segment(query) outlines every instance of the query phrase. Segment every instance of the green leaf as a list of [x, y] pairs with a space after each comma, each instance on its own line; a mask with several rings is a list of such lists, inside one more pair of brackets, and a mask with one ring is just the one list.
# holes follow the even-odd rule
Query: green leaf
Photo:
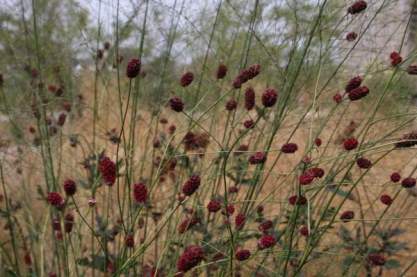
[[394, 259], [390, 259], [386, 261], [384, 267], [388, 269], [392, 269], [399, 268], [401, 265], [399, 261]]
[[85, 257], [83, 258], [77, 259], [77, 264], [81, 266], [84, 266], [92, 268], [97, 269], [103, 272], [106, 270], [107, 264], [105, 256], [102, 256], [96, 255], [92, 257], [92, 260], [89, 260], [91, 259]]
[[347, 256], [342, 260], [342, 266], [344, 271], [348, 269], [351, 265], [355, 263], [356, 261], [354, 256], [349, 256], [351, 255]]

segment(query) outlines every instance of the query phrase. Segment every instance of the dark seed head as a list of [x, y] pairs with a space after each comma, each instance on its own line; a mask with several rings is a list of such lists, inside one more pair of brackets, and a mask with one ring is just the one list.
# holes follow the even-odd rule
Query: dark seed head
[[357, 148], [358, 144], [358, 143], [357, 139], [356, 139], [352, 137], [353, 138], [349, 138], [344, 141], [343, 145], [345, 150], [349, 151], [354, 149]]
[[75, 194], [77, 189], [76, 184], [73, 180], [69, 179], [68, 179], [64, 181], [64, 189], [65, 193], [69, 196], [71, 196]]
[[416, 184], [416, 179], [411, 177], [407, 177], [402, 180], [401, 185], [405, 188], [410, 188], [415, 186]]
[[281, 151], [284, 153], [295, 153], [298, 149], [298, 147], [296, 143], [288, 143], [284, 144], [281, 148]]
[[261, 250], [273, 247], [276, 244], [276, 240], [274, 236], [266, 234], [264, 234], [258, 241], [258, 248]]
[[183, 111], [184, 108], [184, 104], [180, 97], [172, 97], [169, 101], [169, 102], [171, 109], [177, 112], [179, 112]]
[[361, 157], [357, 159], [356, 162], [359, 168], [364, 169], [368, 169], [372, 166], [372, 162], [369, 160], [365, 158]]
[[177, 270], [184, 273], [188, 271], [199, 264], [203, 259], [204, 257], [204, 252], [203, 250], [200, 246], [192, 245], [186, 248], [177, 261]]
[[182, 191], [186, 196], [190, 196], [197, 190], [200, 185], [201, 181], [200, 177], [197, 175], [193, 175], [185, 182], [183, 186]]
[[352, 211], [346, 211], [342, 213], [340, 217], [340, 219], [344, 222], [348, 222], [354, 218], [354, 212]]
[[218, 67], [216, 75], [217, 79], [223, 79], [226, 75], [228, 70], [226, 65], [222, 64], [221, 63]]
[[390, 179], [392, 182], [396, 183], [400, 181], [401, 179], [401, 175], [397, 172], [395, 172], [391, 174]]
[[357, 88], [349, 92], [348, 96], [351, 101], [355, 101], [359, 100], [364, 97], [368, 95], [369, 94], [369, 90], [368, 87], [364, 86]]
[[256, 152], [256, 153], [250, 156], [249, 159], [249, 163], [252, 164], [261, 164], [265, 162], [266, 160], [266, 154], [263, 152]]
[[255, 105], [255, 92], [253, 88], [252, 87], [248, 87], [245, 91], [245, 107], [248, 111], [253, 109]]
[[237, 104], [238, 104], [236, 100], [235, 99], [231, 99], [227, 101], [225, 106], [226, 110], [231, 111], [235, 110], [237, 108]]
[[262, 98], [262, 103], [264, 106], [265, 107], [270, 107], [274, 106], [277, 101], [278, 95], [277, 91], [271, 88], [269, 88], [263, 93]]
[[148, 195], [148, 191], [146, 185], [142, 183], [136, 183], [138, 184], [134, 184], [133, 189], [134, 198], [136, 202], [141, 203], [145, 203], [147, 199]]
[[354, 32], [349, 32], [346, 36], [346, 40], [350, 42], [354, 41], [357, 37], [358, 35]]
[[191, 72], [187, 72], [183, 74], [180, 80], [180, 84], [182, 87], [186, 87], [190, 85], [193, 82], [194, 78], [194, 74]]
[[137, 77], [140, 71], [141, 65], [141, 61], [138, 59], [134, 58], [129, 61], [126, 69], [126, 73], [127, 77], [131, 79]]
[[238, 261], [242, 261], [246, 260], [251, 256], [251, 252], [249, 250], [245, 249], [238, 249], [240, 250], [236, 251], [235, 256]]
[[392, 204], [393, 200], [389, 195], [385, 194], [384, 194], [380, 196], [380, 201], [384, 204], [388, 206], [390, 206]]
[[367, 4], [366, 1], [360, 0], [352, 4], [348, 9], [348, 13], [354, 15], [352, 14], [357, 14], [361, 12], [367, 8]]

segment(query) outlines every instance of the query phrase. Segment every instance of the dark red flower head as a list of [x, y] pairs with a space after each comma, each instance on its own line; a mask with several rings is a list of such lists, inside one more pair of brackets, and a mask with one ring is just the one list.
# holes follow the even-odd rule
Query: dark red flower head
[[140, 71], [141, 65], [141, 61], [138, 59], [134, 58], [130, 60], [127, 65], [126, 72], [127, 77], [132, 79], [133, 78], [137, 77]]
[[308, 185], [312, 183], [315, 177], [314, 172], [307, 170], [299, 176], [299, 181], [300, 185]]
[[336, 103], [337, 104], [341, 103], [343, 99], [342, 95], [340, 93], [336, 93], [333, 97], [333, 99]]
[[110, 42], [107, 41], [103, 43], [105, 44], [103, 45], [105, 50], [109, 50], [111, 45]]
[[237, 193], [238, 193], [239, 189], [239, 187], [237, 186], [230, 186], [228, 190], [228, 191], [230, 194]]
[[248, 110], [252, 110], [254, 108], [255, 104], [255, 92], [253, 88], [252, 87], [248, 87], [245, 91], [245, 108]]
[[116, 164], [107, 157], [104, 157], [100, 159], [99, 164], [99, 168], [98, 168], [102, 178], [102, 180], [106, 185], [111, 186], [115, 183], [116, 179]]
[[73, 180], [69, 179], [68, 179], [64, 181], [64, 189], [65, 193], [69, 196], [71, 196], [75, 194], [77, 189], [76, 184]]
[[148, 191], [146, 185], [142, 183], [136, 183], [138, 184], [134, 184], [133, 191], [134, 198], [136, 202], [141, 203], [145, 203], [147, 199], [148, 195]]
[[345, 88], [345, 91], [348, 93], [357, 88], [361, 86], [363, 79], [361, 76], [356, 76], [349, 80], [349, 81]]
[[249, 79], [253, 79], [254, 78], [260, 73], [261, 67], [259, 64], [253, 64], [255, 65], [251, 65], [248, 69], [248, 73]]
[[264, 234], [258, 241], [258, 248], [261, 250], [273, 247], [276, 244], [276, 240], [274, 236], [266, 234]]
[[57, 123], [59, 126], [63, 126], [65, 124], [66, 118], [66, 114], [64, 113], [60, 113], [58, 117]]
[[382, 254], [378, 253], [370, 253], [369, 255], [368, 253], [367, 259], [368, 263], [373, 266], [381, 266], [385, 265], [386, 260], [384, 256]]
[[401, 63], [402, 62], [402, 58], [398, 52], [394, 51], [390, 54], [391, 64], [394, 67]]
[[57, 192], [49, 192], [47, 198], [47, 200], [49, 204], [58, 208], [62, 207], [63, 203], [64, 205], [64, 200], [61, 195]]
[[212, 200], [208, 203], [207, 207], [208, 211], [214, 213], [218, 212], [221, 208], [221, 204], [220, 201], [216, 200]]
[[300, 195], [301, 196], [293, 195], [291, 196], [290, 196], [288, 200], [290, 205], [303, 205], [307, 204], [307, 200], [304, 196]]
[[309, 235], [309, 231], [308, 226], [304, 225], [300, 227], [299, 231], [300, 235], [305, 236], [303, 237], [308, 237]]
[[323, 169], [319, 167], [314, 167], [307, 170], [316, 178], [321, 178], [323, 177], [325, 173]]
[[413, 131], [404, 135], [403, 136], [401, 140], [395, 144], [395, 147], [400, 148], [406, 148], [411, 147], [415, 145], [417, 145], [417, 131]]
[[132, 234], [128, 234], [125, 239], [125, 243], [126, 247], [131, 248], [135, 247], [134, 246], [134, 236]]
[[349, 138], [344, 141], [343, 145], [345, 150], [349, 151], [354, 149], [357, 148], [358, 144], [358, 143], [357, 139], [356, 139], [352, 137], [353, 138]]
[[346, 211], [342, 213], [340, 217], [340, 219], [344, 222], [348, 222], [352, 219], [354, 218], [354, 212], [352, 211]]
[[194, 78], [194, 74], [191, 72], [187, 72], [183, 74], [180, 80], [180, 83], [182, 87], [186, 87], [190, 85], [193, 82]]
[[298, 147], [296, 143], [288, 143], [284, 144], [281, 148], [281, 151], [284, 153], [295, 153], [298, 149]]
[[62, 87], [58, 87], [60, 88], [57, 88], [55, 92], [55, 96], [59, 97], [63, 95], [64, 93], [64, 88]]
[[30, 267], [32, 264], [32, 259], [30, 255], [30, 252], [26, 252], [24, 256], [24, 261], [26, 265]]
[[252, 119], [249, 119], [245, 121], [244, 122], [243, 124], [246, 129], [252, 129], [254, 127], [255, 123]]
[[49, 92], [54, 93], [56, 92], [57, 88], [56, 86], [51, 84], [50, 86], [49, 84], [47, 88]]
[[384, 204], [388, 206], [390, 206], [392, 204], [393, 200], [389, 195], [385, 194], [384, 194], [380, 196], [380, 201]]
[[251, 252], [249, 250], [245, 249], [240, 249], [236, 251], [235, 256], [238, 261], [242, 261], [246, 260], [251, 256]]
[[267, 158], [265, 153], [263, 152], [257, 152], [255, 153], [249, 157], [249, 163], [252, 164], [263, 164], [265, 162]]
[[397, 172], [395, 172], [391, 174], [390, 179], [392, 182], [396, 183], [400, 181], [401, 179], [401, 175]]
[[410, 188], [415, 186], [416, 184], [416, 179], [411, 177], [407, 177], [402, 180], [401, 185], [405, 188]]
[[236, 100], [235, 99], [231, 99], [227, 101], [225, 106], [226, 110], [231, 111], [235, 110], [236, 109], [238, 104]]
[[273, 227], [273, 222], [270, 220], [266, 220], [262, 222], [258, 227], [259, 231], [263, 232], [264, 233], [266, 232]]
[[235, 208], [233, 204], [228, 204], [226, 208], [226, 215], [229, 216], [233, 214], [235, 210]]
[[369, 160], [365, 158], [361, 157], [357, 159], [356, 162], [359, 168], [364, 169], [368, 169], [372, 166], [372, 162]]
[[243, 213], [239, 213], [239, 215], [238, 213], [235, 219], [235, 226], [237, 230], [241, 230], [244, 226], [246, 221], [246, 217]]
[[358, 35], [354, 32], [349, 32], [346, 36], [346, 40], [350, 42], [354, 41], [357, 37]]
[[237, 89], [241, 88], [242, 84], [242, 82], [239, 78], [235, 78], [237, 79], [234, 79], [232, 84], [233, 88]]
[[322, 145], [322, 140], [320, 138], [316, 138], [315, 140], [315, 144], [318, 148], [319, 147]]
[[181, 98], [177, 97], [172, 97], [169, 101], [169, 102], [171, 109], [177, 112], [179, 112], [183, 111], [184, 108], [184, 104]]
[[352, 14], [357, 14], [361, 12], [367, 8], [367, 4], [366, 1], [360, 0], [352, 4], [348, 9], [348, 13], [354, 15]]
[[184, 273], [188, 271], [199, 264], [203, 259], [204, 257], [204, 252], [203, 250], [200, 246], [192, 245], [186, 248], [179, 258], [177, 262], [177, 270]]
[[104, 51], [101, 49], [97, 49], [97, 59], [102, 59], [104, 56]]
[[269, 88], [263, 93], [262, 98], [262, 103], [264, 106], [265, 107], [270, 107], [274, 106], [277, 101], [278, 95], [277, 91], [275, 89]]
[[193, 175], [187, 180], [183, 186], [182, 191], [186, 196], [190, 196], [197, 190], [200, 185], [201, 181], [200, 177], [197, 175]]
[[217, 79], [222, 79], [226, 76], [228, 69], [226, 65], [222, 64], [221, 63], [218, 67], [216, 75]]
[[407, 73], [410, 75], [417, 75], [417, 65], [409, 65], [407, 69]]
[[369, 94], [369, 90], [368, 87], [364, 86], [357, 88], [349, 92], [348, 96], [351, 101], [355, 101], [359, 100], [364, 97], [368, 95]]
[[70, 213], [69, 213], [65, 215], [64, 220], [64, 229], [66, 233], [70, 233], [72, 231], [74, 223], [74, 216]]

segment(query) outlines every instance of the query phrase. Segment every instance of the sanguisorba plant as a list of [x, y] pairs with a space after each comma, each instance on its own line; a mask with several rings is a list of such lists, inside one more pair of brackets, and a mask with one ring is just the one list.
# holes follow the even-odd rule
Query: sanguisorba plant
[[[367, 32], [391, 5], [391, 1], [329, 1], [284, 1], [272, 4], [267, 1], [214, 1], [213, 15], [199, 26], [187, 17], [188, 1], [176, 1], [172, 6], [156, 1], [143, 1], [125, 22], [121, 21], [119, 0], [114, 8], [115, 22], [110, 33], [104, 28], [103, 1], [97, 1], [98, 21], [86, 42], [93, 66], [80, 72], [76, 86], [72, 70], [61, 71], [57, 61], [48, 56], [43, 38], [49, 30], [41, 7], [46, 9], [48, 2], [34, 0], [21, 4], [25, 43], [30, 46], [25, 62], [17, 58], [15, 66], [2, 65], [0, 79], [1, 111], [12, 131], [1, 147], [1, 197], [0, 276], [302, 276], [310, 274], [320, 276], [364, 275], [369, 276], [402, 276], [414, 271], [416, 249], [410, 240], [413, 236], [416, 158], [413, 150], [417, 142], [417, 132], [413, 128], [415, 113], [398, 91], [417, 74], [414, 49], [405, 51], [404, 46], [413, 15], [408, 15], [396, 49], [386, 55], [382, 44], [368, 64], [349, 64], [350, 59], [365, 41]], [[122, 45], [128, 35], [139, 42], [130, 53]], [[161, 51], [153, 51], [157, 35], [164, 38]], [[184, 41], [200, 49], [185, 55]], [[167, 8], [163, 21], [157, 11], [160, 6]], [[158, 35], [156, 23], [169, 25]], [[29, 93], [26, 102], [13, 94]], [[3, 39], [0, 46], [14, 50]], [[193, 27], [188, 35], [182, 24]]]

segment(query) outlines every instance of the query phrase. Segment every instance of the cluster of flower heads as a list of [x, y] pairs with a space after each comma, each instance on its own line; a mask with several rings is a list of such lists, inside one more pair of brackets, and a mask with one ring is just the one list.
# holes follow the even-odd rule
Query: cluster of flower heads
[[[205, 257], [205, 252], [202, 247], [195, 245], [187, 246], [177, 261], [177, 271], [184, 273], [198, 265]], [[263, 219], [257, 228], [262, 234], [257, 242], [259, 250], [271, 248], [277, 243], [276, 237], [270, 233], [274, 225], [274, 221]], [[102, 157], [99, 161], [98, 169], [104, 184], [112, 186], [117, 178], [117, 165], [107, 157]], [[352, 101], [358, 100], [369, 94], [369, 89], [365, 86], [361, 86], [364, 78], [357, 76], [349, 81], [345, 88], [345, 94]], [[209, 143], [208, 134], [188, 132], [182, 140], [185, 150], [196, 150], [200, 148], [206, 148]], [[299, 177], [299, 185], [310, 185], [315, 179], [324, 177], [325, 171], [320, 167], [306, 167]], [[260, 71], [260, 66], [256, 64], [240, 72], [233, 82], [233, 88], [240, 88], [243, 84], [257, 76]], [[223, 205], [219, 199], [212, 199], [207, 205], [208, 213], [216, 213], [223, 209], [222, 213], [229, 218], [235, 211], [233, 204]], [[201, 179], [199, 175], [191, 175], [182, 186], [182, 195], [190, 197], [198, 190], [201, 184]], [[148, 187], [143, 183], [135, 183], [133, 187], [133, 198], [138, 203], [143, 204], [148, 201]], [[178, 226], [178, 232], [182, 234], [201, 222], [201, 218], [194, 213], [184, 218]], [[274, 107], [278, 98], [278, 92], [274, 89], [268, 87], [262, 95], [261, 101], [264, 108]], [[141, 63], [139, 59], [131, 59], [127, 65], [126, 74], [128, 78], [135, 78], [140, 73]], [[247, 87], [244, 96], [244, 105], [246, 110], [252, 110], [256, 105], [255, 92], [252, 87]], [[66, 201], [58, 192], [49, 192], [47, 198], [49, 204], [59, 209], [63, 209]], [[395, 183], [401, 181], [401, 185], [405, 188], [410, 188], [416, 186], [416, 180], [410, 176], [401, 180], [399, 173], [393, 173], [390, 178]], [[404, 136], [402, 141], [396, 143], [396, 147], [401, 148], [417, 145], [417, 134], [413, 132]], [[267, 156], [265, 152], [257, 152], [250, 156], [248, 160], [250, 164], [262, 164], [266, 162]], [[184, 103], [181, 98], [175, 96], [168, 101], [172, 111], [181, 112], [184, 108]], [[69, 179], [64, 182], [63, 189], [68, 197], [73, 196], [77, 190], [76, 182]], [[244, 261], [250, 258], [251, 251], [239, 246], [234, 253], [237, 261]], [[307, 205], [308, 199], [301, 194], [289, 196], [288, 201], [290, 205]], [[244, 228], [247, 220], [245, 213], [239, 212], [235, 217], [235, 230], [239, 231]], [[367, 260], [374, 265], [382, 265], [386, 262], [382, 254], [372, 253], [367, 255]], [[356, 149], [359, 144], [358, 140], [352, 136], [343, 141], [344, 150], [350, 151]], [[357, 1], [347, 10], [351, 14], [356, 14], [366, 9], [367, 5], [365, 1]], [[65, 232], [69, 233], [73, 229], [74, 221], [74, 216], [70, 212], [63, 217]], [[185, 88], [193, 82], [194, 78], [193, 72], [185, 72], [180, 79], [180, 85]], [[298, 145], [294, 143], [287, 143], [281, 146], [281, 152], [286, 154], [295, 153], [298, 149]], [[356, 159], [357, 166], [362, 169], [370, 169], [373, 163], [368, 158], [360, 157]], [[355, 214], [352, 210], [341, 212], [340, 221], [348, 222], [355, 218]], [[224, 64], [220, 64], [216, 73], [216, 79], [224, 79], [228, 70]], [[396, 51], [390, 55], [392, 66], [397, 66], [402, 62], [402, 58]], [[226, 110], [233, 111], [238, 107], [238, 102], [234, 99], [229, 99], [225, 106]], [[388, 206], [395, 200], [387, 194], [381, 194], [380, 202]], [[125, 238], [125, 246], [134, 247], [134, 234], [127, 234]], [[302, 225], [299, 230], [300, 235], [307, 237], [311, 234], [308, 226]], [[61, 223], [59, 219], [54, 219], [53, 224], [54, 231], [61, 231]], [[243, 122], [246, 129], [250, 129], [254, 127], [255, 122], [250, 119]], [[49, 90], [58, 96], [62, 95], [63, 91], [58, 88], [50, 86]], [[407, 70], [409, 74], [417, 74], [417, 66], [410, 65]], [[357, 34], [352, 32], [347, 35], [346, 39], [351, 42], [357, 38]], [[65, 122], [66, 114], [58, 118], [58, 124], [62, 126]], [[336, 103], [342, 101], [343, 96], [339, 94], [334, 97]], [[314, 144], [319, 147], [323, 142], [317, 137]], [[154, 148], [160, 147], [160, 141], [154, 141]], [[247, 145], [242, 145], [239, 150], [248, 151]], [[175, 133], [175, 124], [173, 129], [171, 133]], [[262, 209], [258, 209], [258, 213], [262, 213]]]
[[232, 86], [236, 89], [237, 89], [241, 88], [243, 84], [250, 80], [254, 78], [260, 73], [261, 67], [259, 64], [254, 64], [248, 68], [241, 71], [235, 78], [232, 84]]
[[186, 247], [184, 251], [179, 258], [177, 262], [177, 270], [184, 273], [188, 271], [199, 264], [204, 258], [204, 251], [202, 247], [195, 245], [191, 245], [187, 247]]

